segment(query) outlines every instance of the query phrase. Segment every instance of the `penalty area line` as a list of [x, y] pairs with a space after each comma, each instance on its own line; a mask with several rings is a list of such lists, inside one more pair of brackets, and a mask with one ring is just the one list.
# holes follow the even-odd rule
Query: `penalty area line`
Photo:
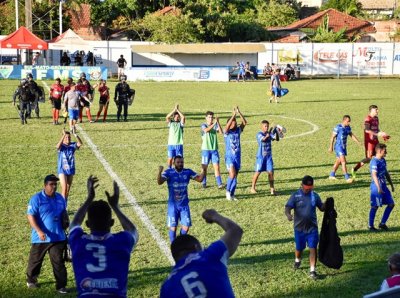
[[[175, 263], [170, 251], [169, 245], [161, 236], [161, 235], [145, 212], [138, 203], [136, 198], [132, 195], [122, 180], [114, 171], [111, 166], [91, 139], [85, 131], [78, 125], [76, 125], [81, 134], [88, 145], [99, 161], [103, 166], [106, 171], [111, 178], [119, 184], [120, 190], [125, 196], [129, 203], [131, 203], [135, 212], [150, 233], [150, 234], [156, 242], [160, 249], [167, 258], [171, 265], [174, 265]], [[50, 89], [46, 82], [43, 82], [43, 84], [48, 90]]]

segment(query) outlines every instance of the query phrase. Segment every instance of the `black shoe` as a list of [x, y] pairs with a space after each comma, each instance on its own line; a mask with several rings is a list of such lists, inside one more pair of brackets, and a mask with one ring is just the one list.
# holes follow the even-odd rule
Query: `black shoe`
[[388, 231], [389, 229], [386, 224], [381, 224], [383, 223], [379, 224], [379, 229], [381, 229], [385, 231]]
[[368, 231], [375, 232], [379, 230], [374, 227], [374, 226], [370, 226], [368, 229], [370, 230]]
[[312, 271], [309, 273], [309, 277], [314, 280], [317, 280], [318, 279], [318, 275], [317, 275], [316, 271]]
[[296, 262], [295, 260], [293, 268], [296, 270], [300, 268], [301, 262], [301, 261]]
[[57, 289], [57, 292], [60, 294], [67, 294], [70, 292], [65, 288], [59, 288], [61, 289]]

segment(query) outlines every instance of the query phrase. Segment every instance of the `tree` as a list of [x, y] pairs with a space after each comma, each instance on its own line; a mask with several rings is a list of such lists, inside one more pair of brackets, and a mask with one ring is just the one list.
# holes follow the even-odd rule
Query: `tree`
[[326, 43], [332, 43], [347, 42], [347, 39], [345, 34], [346, 28], [342, 28], [342, 29], [336, 32], [329, 28], [329, 17], [325, 16], [323, 21], [320, 26], [316, 28], [315, 34], [310, 38], [313, 42]]
[[256, 7], [257, 13], [257, 21], [261, 24], [267, 27], [280, 26], [285, 26], [292, 23], [298, 19], [298, 12], [293, 8], [287, 4], [281, 4], [274, 0], [271, 0], [268, 4], [264, 2], [264, 3], [260, 4]]
[[362, 9], [362, 4], [357, 0], [328, 0], [321, 8], [321, 10], [325, 10], [331, 8], [338, 10], [352, 16], [357, 17], [361, 17], [364, 15]]

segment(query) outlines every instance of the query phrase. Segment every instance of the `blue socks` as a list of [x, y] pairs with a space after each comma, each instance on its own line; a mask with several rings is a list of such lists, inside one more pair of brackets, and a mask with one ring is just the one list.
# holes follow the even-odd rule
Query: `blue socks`
[[237, 178], [234, 178], [232, 181], [230, 191], [232, 197], [233, 197], [236, 189], [237, 183]]
[[203, 186], [205, 186], [207, 182], [207, 177], [205, 176], [202, 181]]
[[[370, 209], [369, 218], [369, 227], [373, 227], [374, 226], [374, 222], [377, 211], [377, 208], [372, 208]], [[385, 211], [386, 213], [386, 210]]]
[[176, 237], [176, 231], [172, 231], [170, 228], [169, 232], [169, 236], [171, 244], [175, 239]]
[[185, 230], [183, 230], [185, 229], [180, 229], [180, 235], [185, 235], [189, 232]]
[[389, 207], [388, 205], [385, 209], [381, 222], [381, 224], [386, 224], [387, 221], [394, 207]]
[[221, 176], [217, 176], [215, 177], [217, 185], [219, 186], [223, 183], [222, 182]]

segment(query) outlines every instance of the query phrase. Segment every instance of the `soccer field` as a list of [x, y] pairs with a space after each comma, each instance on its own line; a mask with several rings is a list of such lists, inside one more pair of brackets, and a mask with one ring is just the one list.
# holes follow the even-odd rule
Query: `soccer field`
[[[217, 226], [205, 224], [201, 217], [202, 210], [213, 208], [236, 221], [244, 228], [244, 234], [240, 246], [230, 260], [229, 271], [231, 282], [237, 297], [357, 297], [378, 290], [381, 282], [389, 274], [386, 260], [390, 254], [400, 250], [400, 230], [399, 211], [395, 208], [387, 224], [391, 231], [372, 233], [368, 231], [369, 195], [370, 179], [368, 165], [359, 170], [356, 183], [346, 184], [339, 167], [336, 182], [327, 179], [335, 159], [334, 154], [328, 153], [329, 141], [333, 127], [340, 122], [344, 114], [352, 115], [352, 132], [363, 141], [363, 121], [371, 104], [379, 106], [380, 128], [392, 136], [388, 144], [387, 164], [396, 188], [399, 183], [400, 132], [399, 127], [399, 79], [367, 79], [361, 80], [329, 79], [282, 82], [283, 87], [290, 90], [280, 104], [269, 104], [267, 94], [268, 82], [224, 83], [146, 82], [129, 84], [136, 89], [136, 100], [129, 110], [129, 122], [116, 122], [116, 106], [111, 102], [107, 123], [89, 123], [85, 117], [78, 131], [85, 145], [75, 154], [77, 169], [69, 199], [69, 210], [72, 215], [86, 198], [86, 178], [93, 173], [101, 180], [95, 197], [105, 199], [104, 190], [112, 191], [112, 179], [119, 179], [126, 188], [121, 193], [120, 204], [123, 210], [137, 225], [141, 238], [131, 257], [128, 291], [128, 297], [157, 297], [161, 283], [167, 276], [172, 265], [162, 248], [166, 249], [169, 241], [166, 225], [167, 185], [158, 186], [156, 180], [159, 165], [166, 165], [168, 131], [164, 118], [178, 102], [186, 118], [184, 138], [185, 167], [200, 172], [201, 154], [200, 126], [207, 110], [214, 111], [224, 125], [234, 106], [238, 105], [249, 122], [242, 135], [242, 168], [238, 176], [237, 201], [226, 201], [224, 190], [217, 190], [211, 166], [208, 175], [208, 188], [204, 189], [195, 181], [190, 182], [189, 193], [193, 226], [189, 232], [206, 245], [219, 238], [223, 233]], [[56, 173], [57, 153], [55, 146], [61, 135], [63, 125], [52, 126], [50, 103], [41, 104], [41, 119], [28, 119], [28, 125], [21, 125], [16, 109], [12, 105], [12, 95], [19, 81], [1, 80], [0, 85], [0, 131], [1, 135], [0, 192], [0, 246], [1, 250], [0, 297], [55, 297], [55, 285], [50, 263], [47, 256], [39, 279], [40, 289], [28, 290], [24, 279], [30, 245], [30, 229], [26, 216], [26, 209], [29, 198], [43, 187], [43, 177], [50, 173]], [[308, 277], [308, 250], [305, 251], [301, 270], [293, 271], [294, 252], [293, 223], [286, 220], [284, 206], [290, 195], [299, 187], [301, 178], [306, 174], [314, 176], [316, 188], [322, 199], [333, 196], [338, 214], [338, 229], [344, 252], [345, 263], [340, 270], [328, 269], [319, 263], [316, 268], [321, 279], [314, 281]], [[269, 195], [269, 187], [266, 174], [261, 174], [257, 187], [259, 194], [250, 194], [251, 181], [254, 170], [257, 145], [255, 137], [262, 119], [287, 127], [286, 137], [272, 146], [275, 169], [276, 189], [279, 195], [275, 197]], [[348, 169], [364, 157], [364, 148], [348, 139]], [[219, 136], [222, 176], [225, 183], [228, 175], [223, 161], [224, 153], [223, 138]], [[68, 288], [75, 287], [71, 265], [67, 264], [69, 277]], [[92, 109], [92, 116], [98, 111], [98, 97], [97, 93]], [[384, 210], [380, 208], [376, 218], [376, 226]], [[151, 233], [149, 227], [154, 227], [161, 238]], [[115, 81], [108, 84], [114, 94]], [[323, 214], [317, 210], [320, 225]], [[144, 215], [137, 215], [139, 208], [144, 211]], [[112, 231], [120, 230], [120, 226], [116, 225]], [[66, 297], [75, 297], [74, 291]]]

